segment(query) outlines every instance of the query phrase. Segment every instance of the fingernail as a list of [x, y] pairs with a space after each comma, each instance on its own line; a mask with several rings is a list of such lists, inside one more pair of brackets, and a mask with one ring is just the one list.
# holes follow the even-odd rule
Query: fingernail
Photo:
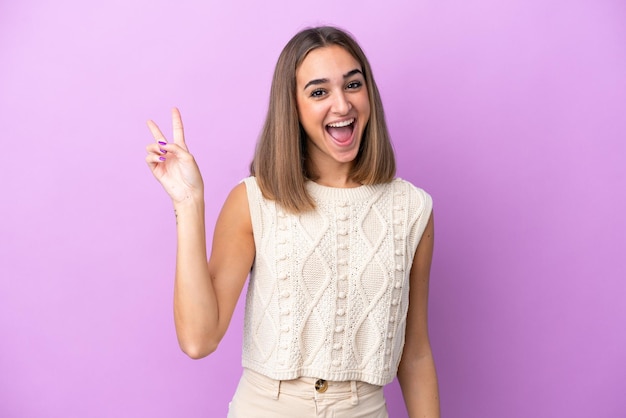
[[162, 141], [158, 141], [159, 144], [164, 146], [168, 144], [167, 143]]
[[164, 161], [166, 160], [165, 157], [161, 156], [160, 155], [159, 160]]
[[168, 152], [162, 149], [160, 149], [160, 152], [164, 154], [165, 154], [167, 153]]

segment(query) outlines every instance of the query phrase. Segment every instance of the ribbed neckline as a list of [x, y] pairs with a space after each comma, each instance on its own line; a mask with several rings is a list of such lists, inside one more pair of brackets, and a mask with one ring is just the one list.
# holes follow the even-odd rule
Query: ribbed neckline
[[366, 199], [373, 194], [380, 188], [381, 184], [373, 185], [363, 185], [352, 188], [340, 188], [321, 185], [309, 180], [306, 184], [307, 191], [311, 194], [312, 197], [322, 200], [337, 200], [358, 201]]

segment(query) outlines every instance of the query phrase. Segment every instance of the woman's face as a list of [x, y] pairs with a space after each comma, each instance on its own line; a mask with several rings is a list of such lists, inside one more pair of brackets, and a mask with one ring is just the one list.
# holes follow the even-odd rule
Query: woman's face
[[306, 133], [308, 156], [318, 170], [335, 167], [346, 164], [351, 166], [358, 153], [364, 131], [370, 116], [370, 105], [367, 88], [361, 66], [355, 58], [342, 47], [334, 45], [315, 49], [308, 54], [296, 71], [296, 92], [299, 120]]

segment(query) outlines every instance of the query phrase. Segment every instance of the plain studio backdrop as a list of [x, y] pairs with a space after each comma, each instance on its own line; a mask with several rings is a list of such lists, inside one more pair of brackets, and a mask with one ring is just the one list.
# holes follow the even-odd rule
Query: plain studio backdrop
[[[440, 0], [347, 2], [152, 0], [80, 1], [0, 1], [0, 128], [2, 143], [0, 218], [0, 415], [4, 417], [224, 417], [241, 372], [242, 299], [219, 351], [200, 361], [189, 360], [177, 347], [172, 314], [175, 222], [171, 204], [144, 164], [144, 148], [152, 139], [144, 123], [151, 117], [170, 135], [170, 108], [178, 105], [184, 118], [188, 143], [200, 164], [206, 184], [208, 234], [229, 190], [245, 176], [267, 107], [271, 75], [279, 52], [291, 36], [308, 25], [335, 24], [352, 32], [370, 59], [380, 88], [398, 160], [398, 173], [433, 195], [436, 218], [436, 245], [430, 291], [430, 329], [439, 375], [443, 416], [455, 418], [589, 417], [614, 418], [626, 416], [626, 222], [626, 3], [622, 0]], [[396, 381], [386, 388], [391, 417], [407, 417]]]

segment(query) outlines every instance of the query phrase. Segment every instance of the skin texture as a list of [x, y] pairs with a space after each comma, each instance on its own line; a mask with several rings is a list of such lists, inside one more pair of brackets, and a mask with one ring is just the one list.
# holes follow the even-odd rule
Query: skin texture
[[[242, 182], [234, 188], [227, 198], [216, 223], [211, 254], [207, 261], [204, 210], [204, 185], [199, 169], [185, 142], [182, 120], [178, 109], [172, 109], [173, 141], [168, 143], [155, 122], [147, 121], [155, 142], [147, 146], [146, 162], [173, 202], [177, 223], [177, 251], [174, 296], [174, 316], [178, 340], [182, 350], [193, 359], [205, 357], [216, 349], [227, 329], [255, 256], [255, 248], [245, 186]], [[331, 46], [311, 51], [296, 72], [298, 115], [307, 135], [308, 166], [319, 184], [334, 187], [355, 187], [359, 185], [347, 176], [359, 149], [363, 131], [369, 119], [370, 107], [364, 77], [357, 70], [362, 70], [357, 61], [341, 47]], [[428, 287], [434, 239], [433, 219], [432, 214], [416, 252], [410, 275], [410, 298], [405, 345], [398, 374], [409, 416], [435, 418], [440, 416], [436, 373], [428, 336], [427, 315]], [[326, 128], [329, 123], [342, 122], [354, 118], [353, 137], [343, 145], [331, 138]]]

